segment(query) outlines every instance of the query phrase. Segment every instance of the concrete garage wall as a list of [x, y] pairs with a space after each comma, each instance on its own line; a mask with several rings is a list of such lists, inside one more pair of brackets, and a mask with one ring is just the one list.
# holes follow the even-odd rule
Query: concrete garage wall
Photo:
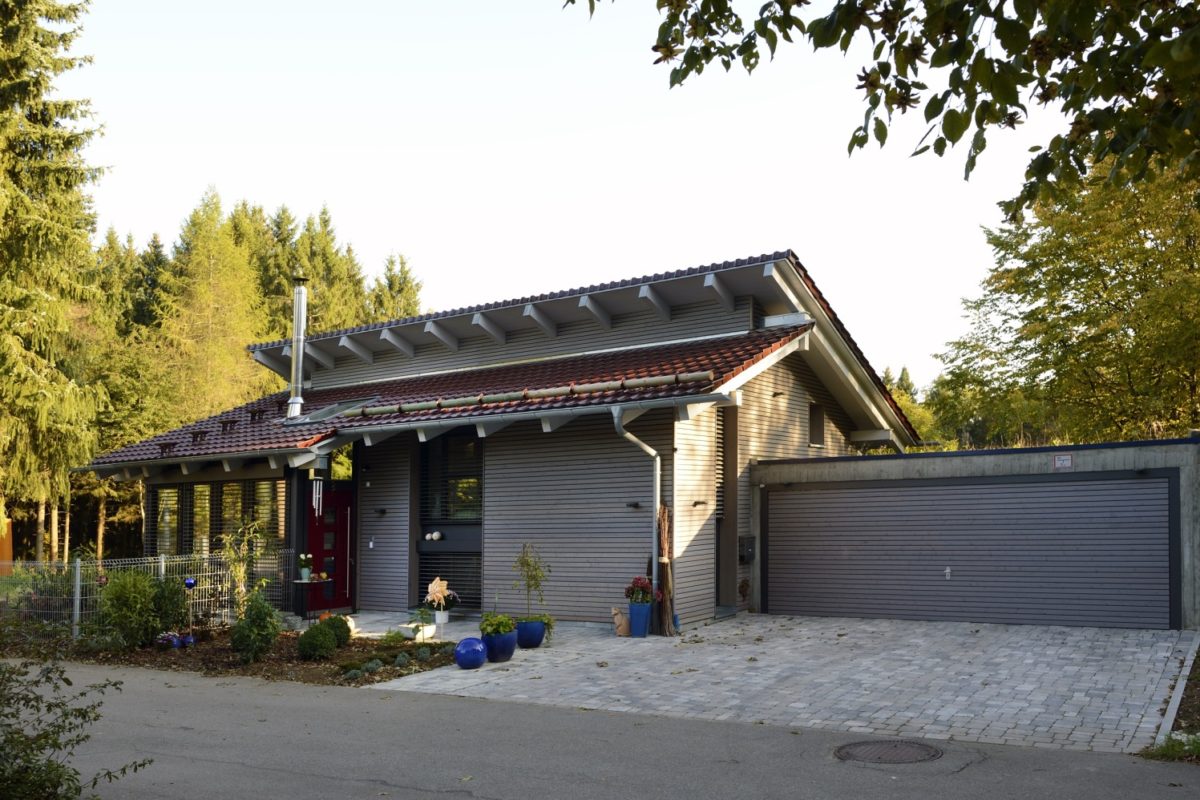
[[1115, 473], [1165, 469], [1178, 470], [1179, 484], [1178, 518], [1180, 535], [1178, 562], [1173, 568], [1179, 575], [1182, 627], [1200, 628], [1200, 455], [1200, 439], [998, 451], [979, 451], [957, 454], [927, 454], [857, 457], [838, 459], [797, 459], [782, 461], [762, 462], [751, 467], [752, 484], [783, 488], [789, 485], [892, 480], [940, 480], [1000, 476], [1028, 476], [1078, 473], [1081, 478], [1090, 473]]

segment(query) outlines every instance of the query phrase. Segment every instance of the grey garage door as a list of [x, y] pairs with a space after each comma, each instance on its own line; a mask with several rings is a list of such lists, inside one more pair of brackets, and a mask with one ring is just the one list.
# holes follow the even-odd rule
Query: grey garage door
[[764, 610], [776, 613], [1117, 627], [1170, 628], [1171, 623], [1169, 479], [1151, 477], [1131, 479], [963, 482], [910, 482], [823, 485], [766, 492]]

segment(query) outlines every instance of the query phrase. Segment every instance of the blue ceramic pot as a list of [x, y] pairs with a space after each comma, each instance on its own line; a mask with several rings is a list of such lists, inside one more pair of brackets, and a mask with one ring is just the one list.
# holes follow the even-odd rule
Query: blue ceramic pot
[[648, 635], [650, 622], [651, 603], [628, 603], [630, 626], [630, 636], [643, 638]]
[[546, 630], [544, 621], [538, 620], [517, 621], [517, 642], [519, 647], [525, 649], [530, 649], [539, 647], [542, 643], [544, 639]]
[[457, 665], [463, 669], [479, 669], [487, 659], [487, 650], [483, 642], [477, 638], [465, 638], [459, 642], [454, 651], [454, 658]]
[[494, 663], [505, 662], [511, 659], [516, 649], [518, 638], [517, 631], [514, 630], [504, 634], [484, 634], [481, 638], [487, 650], [487, 660]]

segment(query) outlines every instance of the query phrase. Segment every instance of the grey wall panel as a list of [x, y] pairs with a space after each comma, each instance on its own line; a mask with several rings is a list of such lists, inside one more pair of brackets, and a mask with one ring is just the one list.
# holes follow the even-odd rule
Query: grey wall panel
[[[750, 381], [743, 389], [743, 402], [738, 414], [738, 536], [749, 536], [752, 532], [750, 461], [767, 459], [839, 456], [856, 452], [847, 441], [854, 424], [803, 359], [803, 353], [797, 353], [784, 360], [781, 364]], [[825, 439], [821, 447], [810, 446], [808, 406], [813, 403], [821, 404], [826, 411]], [[738, 583], [753, 581], [757, 566], [753, 564], [738, 564]], [[738, 606], [744, 609], [751, 605], [752, 595], [743, 600], [739, 595]]]
[[716, 431], [717, 409], [710, 409], [692, 419], [675, 423], [673, 536], [675, 595], [675, 610], [684, 625], [713, 618], [716, 601], [715, 583], [716, 505]]
[[[624, 605], [623, 590], [633, 576], [644, 572], [651, 551], [652, 501], [652, 459], [616, 434], [610, 418], [584, 416], [547, 435], [536, 424], [517, 424], [487, 439], [484, 447], [483, 608], [524, 614], [525, 596], [511, 585], [516, 578], [511, 566], [524, 542], [533, 542], [552, 570], [545, 588], [546, 611], [559, 619], [610, 622], [610, 608]], [[663, 455], [663, 496], [669, 505], [672, 495], [672, 417], [669, 409], [645, 414], [628, 428]]]
[[[410, 470], [410, 449], [416, 446], [415, 437], [410, 434], [402, 434], [370, 447], [362, 447], [359, 451], [360, 462], [356, 465], [359, 472], [359, 568], [358, 605], [360, 609], [398, 611], [409, 608]], [[377, 509], [386, 509], [386, 514], [380, 514]]]
[[367, 364], [348, 353], [338, 353], [333, 370], [316, 369], [312, 376], [313, 389], [390, 379], [432, 372], [480, 367], [494, 364], [713, 335], [744, 332], [751, 329], [751, 312], [748, 298], [739, 298], [734, 313], [727, 312], [718, 302], [674, 306], [670, 322], [665, 322], [652, 310], [614, 316], [610, 330], [593, 321], [568, 322], [559, 326], [558, 335], [552, 338], [538, 329], [528, 328], [509, 332], [506, 343], [500, 344], [480, 331], [478, 336], [462, 339], [457, 353], [439, 343], [418, 344], [412, 359], [388, 348], [379, 347], [372, 364]]
[[1158, 628], [1171, 626], [1169, 481], [1165, 478], [1081, 480], [1000, 480], [962, 483], [914, 482], [898, 486], [853, 484], [771, 491], [768, 495], [767, 546], [767, 610], [771, 613], [860, 616], [983, 622]]

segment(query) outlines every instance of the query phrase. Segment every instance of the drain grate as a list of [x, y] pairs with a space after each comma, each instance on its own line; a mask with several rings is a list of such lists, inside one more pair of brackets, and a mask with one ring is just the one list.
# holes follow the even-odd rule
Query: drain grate
[[881, 764], [894, 764], [915, 763], [934, 760], [944, 755], [940, 749], [924, 743], [904, 740], [893, 740], [889, 741], [866, 741], [847, 744], [839, 747], [833, 753], [839, 760]]

